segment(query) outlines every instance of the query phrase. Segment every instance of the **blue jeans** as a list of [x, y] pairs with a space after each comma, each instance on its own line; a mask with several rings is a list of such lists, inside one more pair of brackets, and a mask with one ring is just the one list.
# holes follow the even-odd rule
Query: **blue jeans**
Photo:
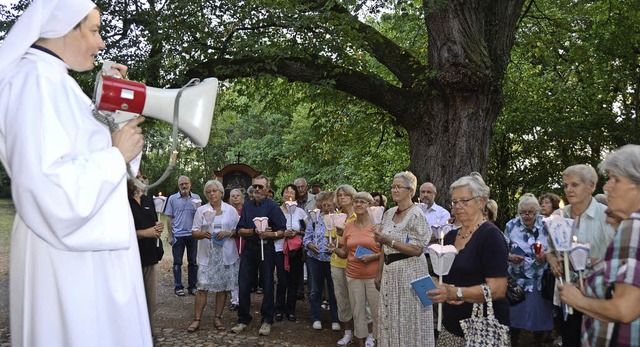
[[325, 281], [326, 281], [328, 292], [328, 299], [330, 307], [331, 322], [339, 322], [337, 310], [337, 305], [331, 273], [331, 269], [330, 262], [323, 262], [309, 256], [308, 255], [307, 260], [308, 279], [310, 277], [310, 315], [311, 321], [321, 321], [321, 307], [323, 290]]
[[263, 280], [263, 297], [261, 309], [261, 322], [265, 323], [273, 324], [274, 320], [274, 284], [275, 250], [273, 242], [264, 243], [264, 261], [261, 261], [261, 250], [260, 243], [256, 242], [247, 242], [244, 247], [240, 260], [239, 277], [239, 294], [238, 323], [249, 324], [252, 318], [250, 314], [251, 300], [251, 288], [252, 284], [256, 283], [259, 269], [261, 267]]
[[289, 272], [284, 269], [284, 252], [276, 252], [276, 266], [278, 279], [278, 283], [276, 293], [275, 312], [282, 314], [295, 315], [298, 288], [299, 284], [299, 279], [303, 277], [303, 267], [301, 251], [296, 252], [297, 256], [289, 257]]
[[198, 268], [196, 260], [197, 258], [197, 240], [191, 236], [185, 236], [183, 237], [175, 237], [175, 241], [172, 247], [173, 260], [174, 290], [184, 289], [182, 282], [182, 267], [185, 248], [187, 252], [188, 268], [188, 289], [196, 290], [197, 276], [197, 272]]

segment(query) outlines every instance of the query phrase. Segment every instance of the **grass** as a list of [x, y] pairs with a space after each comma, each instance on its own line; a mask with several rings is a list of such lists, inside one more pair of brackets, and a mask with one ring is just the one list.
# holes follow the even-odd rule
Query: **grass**
[[0, 247], [3, 251], [7, 251], [9, 248], [9, 242], [15, 214], [15, 209], [11, 199], [0, 199]]

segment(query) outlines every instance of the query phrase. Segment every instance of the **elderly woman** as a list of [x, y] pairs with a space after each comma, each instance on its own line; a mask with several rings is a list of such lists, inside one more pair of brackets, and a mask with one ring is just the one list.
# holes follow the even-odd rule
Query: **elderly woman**
[[507, 271], [508, 253], [503, 233], [492, 223], [487, 223], [483, 216], [483, 211], [490, 192], [480, 174], [474, 172], [455, 181], [450, 187], [451, 205], [457, 219], [461, 224], [461, 228], [447, 233], [444, 239], [444, 245], [454, 245], [458, 251], [448, 275], [444, 276], [444, 284], [428, 292], [430, 299], [436, 303], [445, 303], [443, 309], [443, 329], [437, 342], [437, 346], [465, 346], [465, 341], [459, 320], [471, 317], [473, 303], [481, 303], [485, 301], [481, 284], [486, 283], [490, 289], [495, 316], [501, 324], [509, 326], [509, 306], [505, 298], [507, 286]]
[[[339, 347], [351, 344], [353, 337], [353, 317], [349, 300], [349, 292], [347, 284], [346, 269], [346, 259], [340, 258], [336, 254], [332, 254], [330, 263], [331, 267], [331, 274], [334, 286], [338, 311], [338, 316], [342, 326], [345, 331], [343, 337], [336, 343]], [[353, 198], [357, 192], [352, 186], [344, 184], [340, 186], [336, 189], [334, 202], [341, 212], [347, 214], [347, 223], [356, 219], [354, 211]], [[341, 242], [342, 231], [335, 228], [327, 231], [327, 236], [331, 235], [331, 238]]]
[[395, 175], [391, 189], [391, 195], [397, 206], [387, 211], [384, 215], [381, 231], [374, 231], [375, 240], [385, 246], [380, 261], [377, 273], [376, 283], [380, 290], [378, 329], [378, 346], [434, 346], [433, 311], [431, 306], [424, 308], [409, 282], [428, 275], [427, 261], [423, 254], [424, 249], [428, 244], [432, 233], [423, 211], [411, 201], [416, 192], [417, 178], [410, 172], [402, 172]]
[[[340, 258], [347, 258], [347, 269], [346, 273], [349, 296], [349, 300], [353, 314], [354, 334], [358, 341], [360, 347], [374, 347], [377, 327], [378, 303], [379, 292], [375, 284], [379, 260], [380, 245], [374, 239], [373, 231], [375, 227], [370, 218], [367, 208], [373, 204], [373, 199], [368, 192], [358, 192], [353, 197], [353, 203], [356, 219], [346, 224], [342, 238], [340, 243], [334, 251]], [[359, 249], [367, 249], [367, 254], [355, 256]], [[371, 309], [372, 322], [369, 322], [367, 315], [367, 307]]]
[[561, 200], [559, 196], [555, 194], [551, 193], [546, 193], [539, 197], [540, 213], [542, 215], [545, 217], [548, 217], [555, 211], [559, 208], [559, 204]]
[[219, 331], [227, 330], [222, 321], [222, 316], [227, 296], [227, 292], [238, 288], [239, 258], [235, 242], [231, 237], [236, 235], [235, 230], [239, 217], [235, 208], [228, 204], [222, 202], [224, 187], [218, 180], [208, 180], [204, 186], [204, 193], [209, 203], [198, 208], [195, 213], [192, 231], [193, 237], [199, 240], [197, 256], [198, 266], [198, 273], [197, 292], [195, 302], [195, 314], [194, 321], [186, 330], [190, 333], [197, 331], [200, 326], [200, 322], [207, 299], [208, 291], [216, 292], [215, 305], [214, 327]]
[[[244, 203], [244, 196], [241, 190], [237, 188], [231, 190], [229, 198], [229, 204], [235, 208], [239, 216], [241, 215], [242, 207]], [[231, 291], [231, 303], [229, 308], [231, 311], [235, 311], [238, 309], [239, 301], [239, 293], [237, 289]], [[236, 237], [236, 246], [240, 255], [242, 251], [243, 241], [243, 237]]]
[[[574, 219], [576, 227], [575, 235], [579, 243], [590, 243], [590, 252], [591, 264], [595, 264], [603, 259], [606, 248], [613, 238], [614, 230], [606, 221], [605, 211], [607, 207], [597, 202], [592, 196], [595, 189], [598, 177], [594, 168], [588, 165], [581, 164], [568, 167], [563, 173], [563, 184], [566, 197], [570, 204], [558, 211], [563, 217]], [[574, 310], [574, 314], [568, 316], [567, 320], [561, 322], [562, 340], [564, 346], [579, 345], [582, 314], [579, 310]], [[547, 252], [547, 260], [552, 271], [556, 277], [564, 277], [563, 259], [553, 252]]]
[[330, 260], [331, 256], [327, 251], [328, 236], [326, 236], [327, 230], [323, 217], [335, 211], [334, 199], [333, 192], [321, 192], [315, 196], [316, 208], [321, 209], [321, 216], [318, 216], [316, 223], [308, 223], [306, 229], [303, 241], [304, 246], [307, 251], [307, 260], [306, 264], [309, 272], [310, 284], [310, 293], [309, 297], [311, 322], [313, 322], [313, 329], [318, 330], [322, 329], [321, 316], [322, 294], [326, 284], [328, 300], [330, 309], [330, 315], [332, 323], [332, 330], [337, 331], [341, 330], [338, 317], [338, 312], [333, 281], [331, 277], [331, 269]]
[[610, 178], [603, 187], [608, 197], [608, 206], [612, 212], [621, 215], [625, 218], [618, 228], [613, 241], [607, 247], [603, 261], [595, 265], [593, 271], [586, 280], [586, 291], [583, 295], [574, 285], [560, 285], [560, 299], [572, 307], [584, 313], [582, 328], [582, 346], [637, 346], [639, 342], [640, 320], [640, 278], [640, 145], [627, 145], [610, 154], [599, 164], [599, 169]]
[[544, 299], [540, 293], [542, 274], [548, 265], [544, 254], [548, 249], [548, 234], [542, 223], [538, 201], [532, 194], [525, 194], [520, 200], [518, 207], [518, 216], [507, 223], [505, 229], [505, 235], [509, 244], [509, 276], [514, 279], [524, 289], [526, 300], [510, 308], [511, 333], [512, 345], [517, 346], [518, 335], [522, 329], [533, 332], [535, 345], [540, 345], [545, 332], [550, 332], [553, 327], [553, 306], [551, 300]]
[[303, 276], [302, 243], [301, 235], [304, 235], [303, 225], [305, 225], [308, 217], [303, 207], [299, 208], [297, 207], [290, 212], [287, 206], [286, 202], [296, 202], [299, 196], [296, 186], [292, 184], [288, 184], [282, 190], [281, 194], [283, 202], [280, 207], [286, 218], [286, 230], [283, 238], [275, 240], [274, 244], [276, 252], [277, 285], [275, 307], [275, 321], [282, 321], [285, 314], [288, 320], [294, 322], [296, 321], [296, 304], [299, 279]]

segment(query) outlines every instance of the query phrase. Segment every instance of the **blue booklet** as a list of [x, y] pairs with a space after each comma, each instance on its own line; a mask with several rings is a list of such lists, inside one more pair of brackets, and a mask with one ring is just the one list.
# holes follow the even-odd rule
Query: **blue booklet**
[[223, 247], [224, 244], [226, 240], [226, 238], [220, 239], [222, 240], [217, 240], [216, 238], [216, 234], [214, 233], [212, 238], [211, 239], [212, 244], [219, 247]]
[[373, 254], [373, 251], [365, 247], [363, 247], [360, 245], [358, 245], [356, 250], [355, 255], [356, 258], [360, 258], [365, 255], [369, 254]]
[[528, 256], [526, 252], [520, 247], [516, 245], [517, 246], [512, 247], [510, 251], [511, 254], [514, 254], [519, 256], [526, 257]]
[[430, 275], [425, 276], [410, 282], [416, 294], [419, 298], [423, 306], [427, 307], [434, 303], [428, 298], [427, 291], [431, 290], [436, 288], [435, 284], [432, 279]]

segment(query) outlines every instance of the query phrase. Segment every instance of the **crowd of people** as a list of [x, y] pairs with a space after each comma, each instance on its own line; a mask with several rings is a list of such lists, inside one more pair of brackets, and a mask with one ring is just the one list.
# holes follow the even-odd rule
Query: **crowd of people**
[[[192, 219], [191, 236], [198, 241], [198, 277], [194, 321], [186, 328], [190, 333], [199, 329], [207, 291], [216, 291], [214, 329], [225, 330], [221, 320], [227, 298], [226, 291], [237, 290], [238, 323], [231, 330], [237, 334], [248, 330], [252, 320], [249, 310], [252, 288], [258, 286], [263, 290], [259, 335], [270, 335], [273, 322], [307, 320], [313, 329], [323, 329], [323, 302], [328, 312], [331, 329], [344, 332], [336, 345], [384, 346], [415, 345], [462, 346], [466, 343], [461, 321], [471, 316], [473, 304], [485, 302], [483, 285], [490, 289], [496, 320], [510, 328], [512, 346], [519, 345], [522, 330], [532, 332], [534, 345], [552, 344], [556, 332], [556, 345], [578, 346], [589, 340], [594, 347], [616, 338], [620, 346], [640, 344], [635, 328], [640, 327], [637, 308], [627, 307], [624, 314], [598, 310], [600, 302], [617, 303], [636, 298], [640, 268], [622, 266], [636, 256], [639, 227], [632, 214], [640, 208], [640, 203], [621, 193], [625, 189], [640, 196], [636, 182], [640, 182], [640, 146], [629, 145], [611, 154], [601, 165], [601, 171], [610, 177], [604, 187], [610, 208], [593, 198], [598, 177], [594, 168], [586, 164], [567, 167], [562, 176], [567, 205], [562, 207], [560, 196], [548, 193], [537, 198], [531, 193], [522, 194], [516, 214], [503, 228], [495, 224], [498, 204], [489, 198], [490, 190], [479, 173], [461, 177], [450, 186], [451, 211], [437, 205], [435, 186], [430, 181], [418, 186], [416, 177], [409, 171], [395, 174], [389, 193], [394, 207], [386, 208], [384, 193], [359, 191], [347, 184], [338, 186], [335, 191], [322, 191], [315, 195], [308, 191], [306, 180], [300, 178], [281, 189], [280, 205], [269, 197], [270, 180], [264, 176], [255, 177], [245, 204], [240, 189], [233, 190], [228, 198], [233, 207], [221, 201], [223, 191], [218, 181], [207, 181], [204, 192], [210, 204], [181, 210], [193, 214], [193, 219], [174, 215], [178, 209], [166, 210], [172, 224]], [[572, 219], [574, 241], [590, 245], [589, 266], [584, 282], [572, 267], [572, 283], [565, 283], [564, 253], [557, 251], [544, 220], [554, 215]], [[427, 293], [434, 304], [443, 304], [441, 332], [436, 329], [437, 310], [432, 306], [423, 306], [409, 282], [433, 272], [426, 249], [440, 238], [443, 245], [453, 245], [458, 252], [443, 283]], [[295, 310], [304, 273], [308, 279], [310, 317], [298, 317]], [[513, 304], [506, 298], [510, 280], [524, 290], [524, 300]], [[543, 278], [548, 271], [558, 281], [549, 295], [542, 294]], [[370, 208], [381, 205], [385, 210], [381, 222], [374, 222]], [[195, 194], [181, 189], [167, 201], [194, 198]], [[621, 158], [639, 163], [634, 172], [621, 163]], [[446, 224], [452, 225], [448, 233], [440, 235], [433, 231]], [[265, 216], [265, 229], [258, 228], [253, 220]], [[175, 278], [175, 295], [182, 295], [179, 278]], [[614, 230], [619, 227], [629, 235], [619, 238]], [[613, 262], [616, 270], [613, 274], [605, 265]], [[151, 219], [147, 224], [153, 227], [162, 223]], [[227, 240], [216, 247], [212, 239]], [[182, 259], [176, 259], [173, 266], [179, 269]], [[564, 314], [570, 305], [574, 309], [572, 314]], [[180, 189], [188, 178], [181, 177]], [[343, 213], [342, 222], [334, 219]]]
[[[161, 235], [166, 226], [173, 257], [174, 291], [177, 296], [195, 295], [194, 319], [185, 329], [189, 332], [199, 331], [209, 292], [215, 292], [214, 329], [225, 330], [223, 316], [230, 292], [231, 308], [237, 311], [237, 324], [230, 330], [240, 334], [251, 327], [251, 288], [262, 288], [259, 335], [270, 335], [274, 321], [307, 319], [295, 315], [305, 267], [310, 281], [310, 326], [322, 330], [322, 300], [328, 301], [332, 329], [345, 332], [336, 345], [383, 346], [464, 346], [467, 342], [461, 321], [470, 317], [474, 303], [484, 303], [489, 291], [496, 320], [511, 329], [512, 343], [517, 345], [521, 330], [531, 331], [538, 345], [553, 328], [560, 334], [563, 346], [640, 346], [640, 145], [627, 145], [608, 154], [598, 167], [607, 180], [603, 187], [606, 205], [594, 197], [599, 175], [590, 165], [572, 165], [561, 174], [567, 206], [555, 195], [522, 194], [517, 214], [503, 229], [495, 224], [498, 207], [480, 173], [460, 177], [449, 188], [450, 212], [435, 204], [436, 186], [428, 182], [418, 187], [416, 177], [408, 171], [395, 174], [389, 193], [395, 206], [386, 210], [380, 222], [371, 218], [369, 206], [387, 206], [385, 193], [358, 191], [346, 183], [314, 197], [302, 177], [282, 188], [279, 205], [267, 176], [254, 177], [245, 203], [242, 191], [232, 191], [228, 202], [224, 202], [224, 187], [217, 179], [204, 183], [204, 204], [185, 175], [178, 179], [179, 191], [167, 199], [167, 226], [156, 217], [154, 202], [127, 178], [127, 165], [136, 173], [143, 144], [140, 116], [112, 133], [92, 117], [91, 103], [67, 71], [91, 71], [98, 52], [106, 47], [100, 35], [100, 10], [89, 0], [34, 0], [9, 32], [0, 48], [0, 159], [10, 176], [16, 213], [11, 242], [10, 297], [12, 346], [153, 346], [152, 333], [156, 306], [157, 265], [163, 254]], [[434, 305], [423, 305], [409, 283], [430, 273], [424, 249], [437, 238], [432, 229], [445, 223], [454, 226], [437, 241], [458, 250], [448, 275], [427, 294], [433, 304], [442, 304], [442, 330], [435, 332]], [[590, 246], [585, 272], [572, 267], [545, 224], [545, 218], [571, 218], [574, 242]], [[525, 299], [518, 303], [509, 303], [510, 280], [523, 288]], [[126, 79], [127, 66], [115, 64], [105, 73]], [[187, 289], [182, 282], [182, 267], [185, 250], [187, 254]], [[551, 295], [544, 288], [546, 274], [552, 274]], [[419, 190], [419, 203], [412, 201]]]

